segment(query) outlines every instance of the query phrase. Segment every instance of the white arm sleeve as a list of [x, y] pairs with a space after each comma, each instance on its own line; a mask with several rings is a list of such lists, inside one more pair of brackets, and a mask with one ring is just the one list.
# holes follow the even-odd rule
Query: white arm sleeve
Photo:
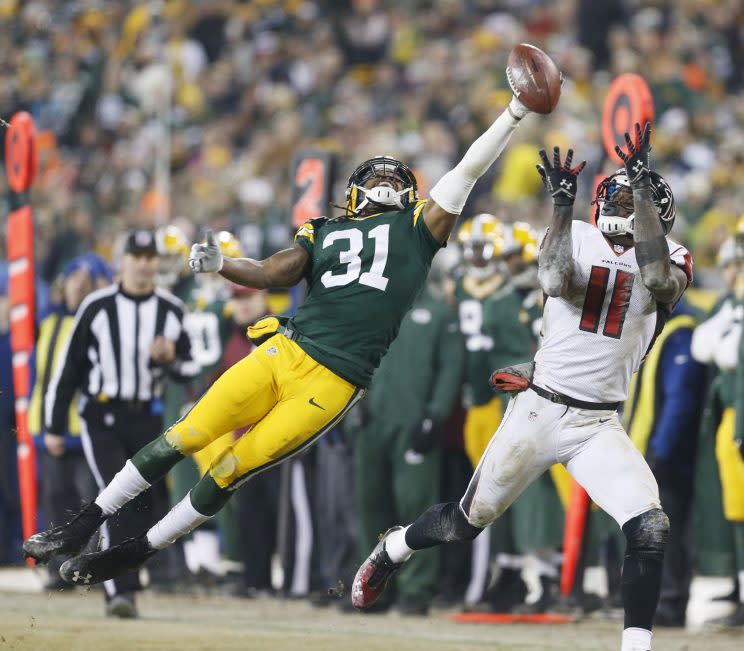
[[486, 132], [473, 143], [457, 166], [442, 177], [430, 192], [430, 198], [448, 213], [457, 215], [461, 213], [472, 188], [476, 182], [488, 169], [495, 161], [504, 149], [508, 141], [519, 122], [507, 108], [497, 119]]
[[725, 334], [716, 347], [714, 353], [714, 360], [717, 366], [722, 370], [726, 371], [735, 370], [737, 363], [739, 345], [742, 332], [742, 325], [740, 322], [733, 325]]
[[726, 301], [714, 315], [702, 323], [694, 330], [691, 345], [691, 353], [693, 358], [700, 363], [708, 364], [713, 362], [716, 349], [720, 344], [724, 332], [730, 328], [734, 320], [733, 308], [730, 301]]

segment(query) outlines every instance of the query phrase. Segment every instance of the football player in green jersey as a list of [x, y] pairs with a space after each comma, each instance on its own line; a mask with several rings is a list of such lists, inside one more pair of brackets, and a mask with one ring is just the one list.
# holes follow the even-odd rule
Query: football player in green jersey
[[250, 336], [266, 339], [258, 348], [223, 374], [185, 416], [152, 443], [135, 454], [96, 499], [69, 523], [31, 537], [24, 544], [25, 553], [41, 561], [58, 553], [78, 554], [96, 529], [128, 501], [160, 479], [179, 459], [193, 454], [227, 432], [252, 424], [252, 429], [221, 454], [189, 494], [148, 531], [105, 551], [73, 557], [59, 571], [70, 583], [98, 583], [140, 566], [147, 558], [215, 515], [241, 483], [299, 453], [339, 421], [362, 396], [377, 365], [396, 335], [402, 319], [422, 289], [434, 254], [445, 244], [474, 184], [497, 159], [528, 109], [513, 97], [508, 107], [470, 147], [461, 161], [432, 188], [429, 201], [419, 201], [416, 180], [408, 166], [390, 157], [376, 157], [362, 163], [348, 179], [346, 215], [337, 218], [312, 220], [299, 228], [294, 245], [263, 260], [225, 257], [210, 232], [205, 243], [193, 245], [189, 264], [195, 273], [217, 273], [237, 284], [258, 288], [287, 287], [307, 279], [308, 297], [288, 323], [270, 318], [259, 321]]

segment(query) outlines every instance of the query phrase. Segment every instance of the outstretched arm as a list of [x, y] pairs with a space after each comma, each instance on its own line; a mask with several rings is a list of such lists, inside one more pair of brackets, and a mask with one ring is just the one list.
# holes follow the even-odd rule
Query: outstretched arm
[[568, 292], [573, 268], [572, 233], [571, 229], [573, 208], [577, 187], [577, 178], [585, 166], [585, 161], [571, 169], [573, 150], [569, 148], [564, 164], [560, 160], [560, 149], [554, 146], [553, 155], [553, 164], [551, 165], [544, 150], [539, 151], [543, 164], [536, 166], [546, 188], [553, 198], [554, 208], [552, 220], [539, 255], [538, 279], [544, 294], [553, 297], [563, 296]]
[[293, 286], [302, 279], [309, 259], [309, 255], [306, 250], [298, 245], [278, 252], [266, 259], [261, 261], [245, 258], [224, 258], [224, 264], [219, 273], [228, 280], [238, 284], [259, 289], [278, 288], [285, 288]]
[[298, 283], [302, 278], [309, 260], [309, 254], [305, 249], [298, 245], [282, 250], [263, 260], [256, 260], [248, 258], [231, 258], [223, 256], [211, 230], [206, 233], [206, 244], [193, 244], [189, 260], [190, 269], [195, 272], [214, 272], [239, 285], [261, 289], [290, 287]]
[[424, 219], [428, 228], [437, 241], [444, 242], [449, 236], [458, 217], [461, 212], [472, 189], [478, 179], [485, 173], [500, 155], [520, 121], [529, 111], [514, 96], [509, 105], [485, 133], [473, 143], [456, 167], [443, 176], [430, 192], [430, 200], [424, 210]]
[[638, 143], [636, 148], [629, 134], [625, 134], [628, 153], [616, 147], [617, 154], [624, 162], [633, 193], [634, 205], [634, 245], [643, 283], [657, 301], [664, 304], [676, 304], [688, 285], [688, 278], [684, 271], [671, 263], [666, 236], [653, 199], [649, 161], [651, 126], [648, 121], [643, 131], [637, 122], [635, 126]]

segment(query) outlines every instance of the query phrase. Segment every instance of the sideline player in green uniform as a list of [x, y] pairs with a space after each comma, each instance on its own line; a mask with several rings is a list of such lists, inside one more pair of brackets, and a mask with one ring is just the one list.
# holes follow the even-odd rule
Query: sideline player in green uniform
[[715, 619], [712, 623], [729, 627], [744, 627], [744, 519], [744, 447], [741, 443], [744, 430], [744, 405], [741, 397], [744, 393], [744, 383], [741, 335], [744, 304], [744, 217], [740, 221], [739, 234], [726, 240], [719, 251], [719, 266], [727, 290], [716, 303], [706, 320], [697, 327], [693, 335], [691, 351], [694, 358], [701, 362], [715, 365], [718, 372], [711, 385], [700, 430], [696, 482], [697, 524], [701, 561], [706, 562], [708, 571], [735, 570], [737, 591], [732, 596], [738, 605], [732, 614]]
[[24, 544], [24, 553], [42, 561], [56, 553], [78, 553], [102, 522], [161, 477], [179, 460], [198, 451], [227, 432], [253, 423], [252, 429], [212, 463], [210, 470], [183, 500], [148, 531], [106, 551], [80, 555], [65, 562], [59, 573], [71, 583], [96, 583], [135, 569], [146, 559], [216, 514], [243, 481], [299, 453], [342, 418], [351, 406], [361, 398], [377, 365], [396, 335], [402, 319], [423, 287], [433, 256], [446, 241], [474, 185], [499, 156], [520, 120], [530, 111], [514, 97], [508, 107], [470, 147], [461, 161], [432, 188], [429, 201], [419, 201], [416, 181], [409, 167], [394, 159], [382, 156], [365, 162], [353, 172], [347, 185], [347, 215], [338, 218], [312, 220], [299, 229], [293, 246], [263, 260], [224, 258], [212, 235], [192, 248], [190, 263], [193, 272], [216, 272], [235, 283], [257, 288], [286, 287], [308, 279], [308, 298], [289, 322], [282, 325], [278, 319], [263, 319], [253, 331], [253, 336], [269, 335], [265, 342], [221, 376], [188, 413], [151, 444], [136, 453], [95, 500], [67, 524], [30, 537]]
[[[500, 423], [504, 412], [506, 400], [494, 393], [489, 384], [490, 369], [529, 361], [534, 353], [529, 329], [519, 322], [522, 300], [511, 283], [503, 255], [505, 251], [507, 226], [492, 214], [481, 213], [465, 221], [459, 228], [457, 238], [463, 249], [464, 273], [455, 283], [455, 292], [461, 329], [466, 345], [466, 369], [464, 399], [466, 414], [463, 435], [466, 454], [475, 469], [487, 445]], [[506, 612], [524, 601], [528, 588], [521, 578], [522, 557], [516, 553], [510, 512], [473, 541], [471, 579], [465, 595], [466, 610]], [[484, 587], [492, 582], [487, 578], [492, 550], [499, 568], [498, 580], [484, 592]]]
[[[368, 397], [360, 407], [366, 412], [365, 424], [354, 434], [354, 478], [358, 516], [359, 548], [365, 551], [374, 544], [391, 519], [415, 516], [423, 507], [439, 499], [442, 461], [441, 448], [442, 428], [449, 417], [461, 386], [465, 354], [456, 313], [444, 296], [441, 258], [436, 258], [426, 287], [403, 320], [399, 333], [375, 374]], [[376, 605], [376, 610], [385, 609], [395, 600], [394, 608], [402, 614], [427, 614], [439, 574], [439, 553], [425, 554], [397, 577], [395, 589]]]

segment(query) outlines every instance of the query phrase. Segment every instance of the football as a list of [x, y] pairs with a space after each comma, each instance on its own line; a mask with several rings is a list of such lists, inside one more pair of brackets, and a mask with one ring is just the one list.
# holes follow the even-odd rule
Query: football
[[508, 82], [514, 94], [522, 104], [532, 111], [542, 114], [551, 113], [557, 105], [560, 97], [562, 76], [556, 65], [548, 55], [538, 48], [530, 44], [522, 43], [514, 47], [508, 58], [506, 72]]

